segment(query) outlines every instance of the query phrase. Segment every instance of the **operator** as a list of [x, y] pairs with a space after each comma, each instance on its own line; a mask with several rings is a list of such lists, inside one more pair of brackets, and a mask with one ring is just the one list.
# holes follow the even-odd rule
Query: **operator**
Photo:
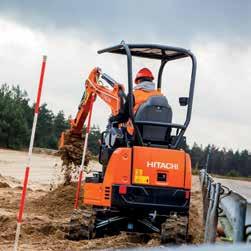
[[[135, 115], [137, 111], [141, 104], [142, 104], [148, 100], [151, 96], [155, 96], [162, 95], [159, 91], [155, 90], [155, 84], [153, 83], [154, 77], [151, 71], [147, 68], [141, 68], [136, 75], [135, 80], [135, 85], [133, 95], [134, 106], [133, 111]], [[129, 105], [128, 98], [122, 110], [120, 111], [118, 115], [114, 116], [112, 116], [109, 120], [109, 122], [112, 122], [118, 124], [127, 122], [127, 132], [132, 136], [134, 131], [132, 123], [129, 119]]]

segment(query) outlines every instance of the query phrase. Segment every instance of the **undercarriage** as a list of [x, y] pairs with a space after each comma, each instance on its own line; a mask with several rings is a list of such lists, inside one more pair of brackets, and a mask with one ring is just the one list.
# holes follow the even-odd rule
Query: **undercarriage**
[[107, 208], [88, 206], [83, 206], [82, 208], [74, 210], [71, 217], [68, 238], [72, 240], [90, 239], [119, 234], [121, 231], [130, 233], [132, 232], [137, 233], [156, 233], [160, 235], [161, 243], [166, 244], [164, 243], [181, 244], [186, 243], [188, 227], [188, 215], [181, 215], [174, 213], [167, 215], [158, 215], [156, 211], [147, 215], [142, 216], [139, 211], [120, 211], [115, 208]]

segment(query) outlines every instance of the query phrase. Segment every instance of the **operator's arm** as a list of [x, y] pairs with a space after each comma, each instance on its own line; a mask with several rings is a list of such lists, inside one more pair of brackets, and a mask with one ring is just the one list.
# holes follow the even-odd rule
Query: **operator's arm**
[[[129, 99], [127, 95], [126, 101], [124, 105], [123, 109], [121, 109], [119, 113], [117, 114], [119, 115], [113, 116], [109, 119], [110, 122], [114, 122], [118, 123], [118, 124], [127, 122], [129, 119]], [[133, 101], [134, 103], [134, 100]]]

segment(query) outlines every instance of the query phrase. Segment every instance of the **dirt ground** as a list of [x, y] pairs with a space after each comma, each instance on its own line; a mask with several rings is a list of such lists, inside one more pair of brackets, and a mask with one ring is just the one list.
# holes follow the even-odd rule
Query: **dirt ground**
[[[75, 190], [76, 186], [72, 185], [64, 187], [60, 185], [60, 178], [55, 178], [59, 175], [60, 161], [58, 157], [45, 154], [35, 154], [32, 161], [33, 165], [29, 188], [27, 195], [24, 218], [22, 226], [19, 250], [89, 250], [98, 249], [140, 247], [150, 247], [160, 245], [158, 235], [129, 235], [125, 233], [115, 236], [92, 240], [72, 241], [65, 239], [65, 234], [67, 231], [69, 218], [73, 208]], [[1, 251], [12, 250], [14, 241], [16, 225], [16, 217], [18, 209], [21, 191], [21, 182], [25, 165], [26, 153], [0, 149], [0, 248]], [[201, 216], [202, 208], [200, 189], [198, 177], [193, 177], [193, 185], [191, 206], [190, 223], [191, 244], [198, 244], [202, 242], [203, 233], [202, 220]], [[16, 171], [19, 169], [23, 171]]]

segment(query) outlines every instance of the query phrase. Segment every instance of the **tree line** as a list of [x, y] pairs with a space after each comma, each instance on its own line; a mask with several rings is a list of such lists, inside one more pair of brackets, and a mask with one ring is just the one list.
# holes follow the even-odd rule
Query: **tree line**
[[[191, 156], [192, 164], [193, 168], [197, 170], [206, 167], [206, 163], [208, 162], [207, 169], [209, 173], [212, 173], [221, 175], [225, 175], [233, 177], [241, 176], [246, 177], [251, 177], [251, 154], [245, 149], [240, 151], [240, 150], [233, 151], [232, 149], [220, 148], [213, 145], [209, 145], [205, 147], [201, 145], [194, 143], [192, 147], [187, 149]], [[208, 161], [207, 160], [208, 157]]]
[[[8, 84], [2, 84], [0, 88], [0, 147], [4, 148], [19, 149], [23, 149], [28, 147], [31, 132], [34, 110], [34, 104], [30, 104], [30, 101], [26, 91], [22, 90], [18, 85], [10, 87]], [[247, 150], [238, 151], [240, 150], [233, 151], [232, 149], [219, 148], [213, 145], [204, 147], [195, 143], [194, 143], [192, 147], [187, 146], [187, 152], [191, 155], [192, 165], [195, 170], [200, 169], [206, 165], [208, 153], [210, 148], [210, 154], [208, 162], [208, 170], [212, 173], [223, 175], [236, 176], [251, 176], [251, 157]], [[57, 149], [59, 139], [62, 131], [66, 130], [69, 126], [68, 119], [66, 119], [63, 110], [55, 114], [47, 107], [47, 104], [42, 104], [40, 108], [35, 139], [35, 146], [45, 148]], [[89, 149], [94, 155], [97, 155], [99, 151], [99, 144], [97, 143], [101, 136], [101, 132], [99, 126], [93, 126], [90, 134], [88, 143]]]
[[[11, 87], [5, 83], [0, 86], [0, 148], [21, 149], [28, 148], [34, 113], [34, 104], [30, 104], [30, 100], [26, 91], [22, 90], [19, 85]], [[56, 149], [58, 148], [58, 141], [62, 132], [69, 128], [69, 118], [66, 119], [63, 110], [55, 114], [48, 108], [46, 102], [40, 106], [35, 138], [34, 146], [43, 148]], [[89, 148], [93, 154], [97, 155], [99, 151], [96, 143], [101, 135], [99, 127], [94, 125], [92, 128], [89, 138]]]
[[[6, 84], [2, 84], [0, 88], [0, 147], [15, 149], [22, 149], [28, 147], [31, 131], [33, 121], [34, 109], [34, 104], [31, 104], [26, 91], [22, 90], [18, 85], [10, 87]], [[36, 147], [40, 147], [56, 149], [59, 136], [60, 136], [61, 132], [67, 128], [68, 124], [65, 118], [63, 111], [60, 111], [56, 114], [47, 108], [47, 104], [42, 104], [39, 111], [39, 115], [37, 125], [35, 145]]]

